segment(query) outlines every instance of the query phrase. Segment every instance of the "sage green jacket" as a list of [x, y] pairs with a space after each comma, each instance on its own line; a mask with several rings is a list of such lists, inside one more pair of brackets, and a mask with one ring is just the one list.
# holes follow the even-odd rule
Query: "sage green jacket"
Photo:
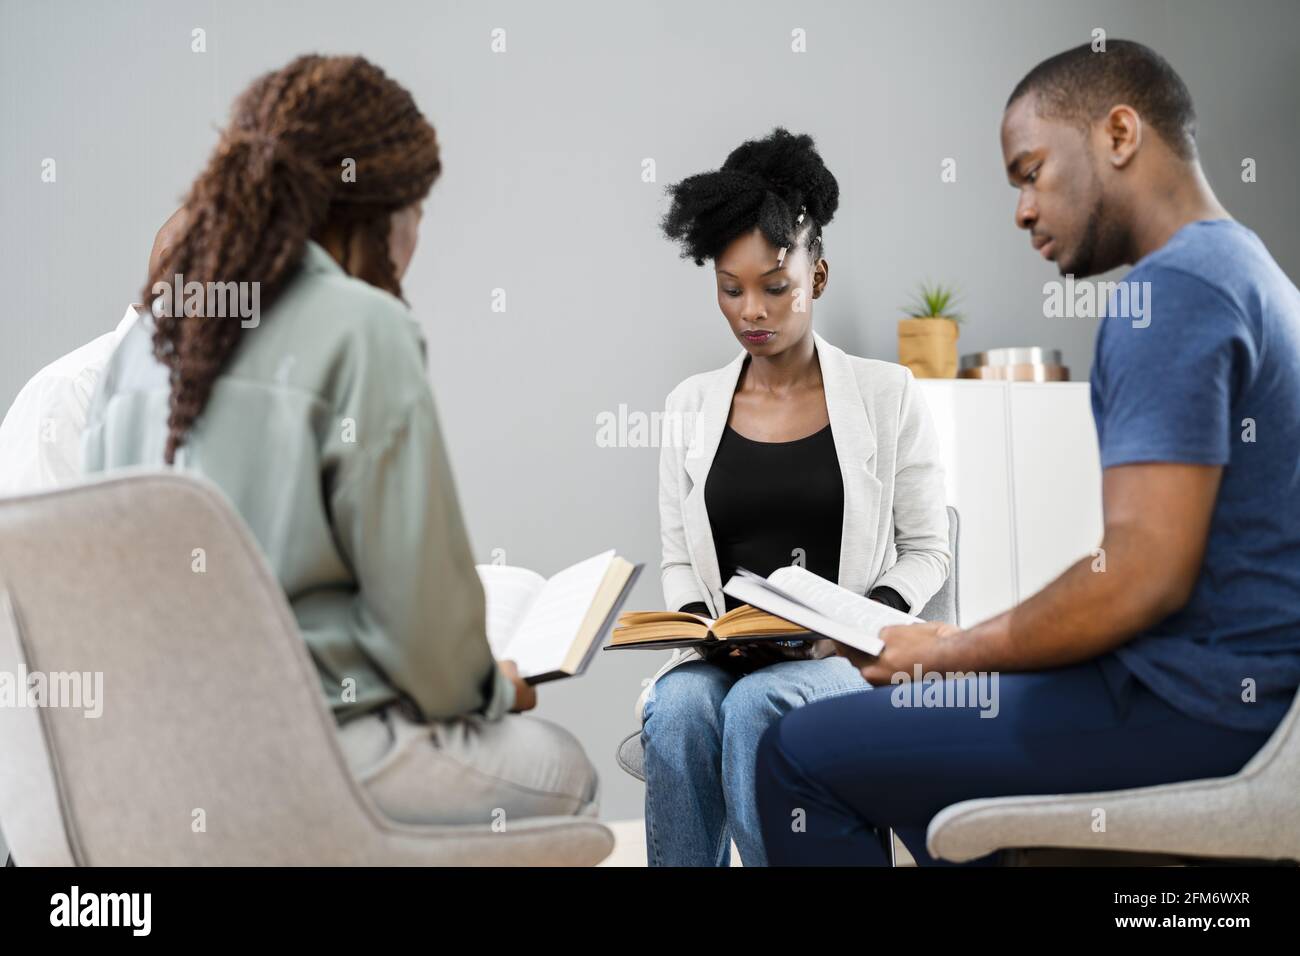
[[[481, 712], [494, 719], [514, 705], [513, 687], [499, 674], [486, 640], [484, 597], [470, 549], [431, 392], [425, 373], [423, 336], [400, 300], [346, 274], [323, 248], [309, 241], [301, 269], [267, 313], [241, 330], [241, 342], [218, 379], [205, 408], [176, 457], [176, 467], [201, 474], [223, 490], [258, 540], [290, 601], [336, 717], [341, 721], [400, 699], [429, 721]], [[88, 474], [125, 467], [162, 466], [168, 414], [168, 374], [152, 355], [152, 319], [135, 324], [110, 359], [91, 404], [82, 447]]]

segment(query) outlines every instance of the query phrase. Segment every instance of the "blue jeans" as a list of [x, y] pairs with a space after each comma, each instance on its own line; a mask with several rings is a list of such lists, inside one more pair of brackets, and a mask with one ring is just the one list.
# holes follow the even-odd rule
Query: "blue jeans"
[[654, 686], [645, 705], [642, 735], [646, 789], [646, 832], [649, 863], [653, 866], [728, 866], [733, 838], [745, 867], [767, 864], [759, 829], [754, 784], [756, 754], [761, 735], [787, 712], [814, 701], [871, 689], [844, 658], [831, 659], [781, 661], [740, 677], [704, 661], [691, 661], [668, 672]]
[[[890, 686], [877, 688], [873, 693], [827, 701], [794, 712], [770, 729], [761, 742], [757, 767], [757, 797], [766, 849], [773, 865], [888, 865], [878, 833], [891, 827], [921, 865], [940, 863], [926, 853], [927, 824], [943, 807], [972, 798], [1117, 790], [1235, 774], [1264, 745], [1271, 733], [1236, 730], [1203, 722], [1178, 711], [1135, 679], [1111, 654], [1082, 664], [1037, 672], [999, 674], [997, 716], [985, 718], [972, 706], [898, 706]], [[994, 863], [997, 854], [971, 862]], [[935, 701], [962, 700], [936, 694]], [[1086, 830], [1093, 821], [1086, 818], [1078, 824]]]

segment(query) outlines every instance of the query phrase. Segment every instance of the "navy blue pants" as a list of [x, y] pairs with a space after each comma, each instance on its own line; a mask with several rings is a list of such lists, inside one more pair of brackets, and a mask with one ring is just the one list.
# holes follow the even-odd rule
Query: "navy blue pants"
[[[931, 693], [949, 706], [920, 706], [913, 690], [901, 699], [893, 686], [884, 686], [815, 703], [793, 711], [766, 732], [759, 746], [756, 784], [763, 839], [771, 865], [888, 865], [879, 834], [891, 826], [920, 865], [940, 863], [925, 852], [926, 829], [932, 817], [949, 805], [971, 798], [1102, 791], [1234, 774], [1261, 748], [1271, 734], [1235, 730], [1198, 721], [1172, 708], [1132, 677], [1111, 655], [1078, 665], [1046, 671], [998, 675], [995, 717], [982, 717], [970, 680], [931, 682]], [[965, 707], [954, 692], [965, 682]], [[990, 864], [995, 856], [972, 862]]]

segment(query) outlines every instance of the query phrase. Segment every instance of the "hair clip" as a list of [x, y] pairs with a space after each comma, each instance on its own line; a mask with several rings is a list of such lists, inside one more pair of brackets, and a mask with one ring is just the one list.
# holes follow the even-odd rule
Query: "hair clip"
[[[778, 256], [777, 266], [780, 267], [787, 252], [788, 246], [782, 246], [779, 251]], [[802, 224], [806, 214], [806, 206], [802, 206], [795, 223], [797, 227]]]

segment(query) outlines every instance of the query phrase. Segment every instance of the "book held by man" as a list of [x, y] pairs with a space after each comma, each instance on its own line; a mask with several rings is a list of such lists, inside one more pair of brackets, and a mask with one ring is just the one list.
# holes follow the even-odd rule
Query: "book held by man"
[[920, 619], [845, 589], [799, 566], [777, 568], [767, 579], [741, 568], [723, 587], [725, 593], [747, 603], [714, 620], [682, 612], [630, 612], [621, 616], [606, 650], [626, 648], [653, 649], [704, 646], [726, 641], [738, 644], [772, 640], [827, 637], [877, 657], [885, 647], [878, 634], [885, 626], [918, 623]]
[[604, 640], [643, 565], [633, 565], [610, 550], [586, 559], [547, 578], [526, 568], [490, 564], [475, 566], [485, 591], [487, 636], [495, 659], [515, 661], [522, 678], [531, 685], [582, 674]]

